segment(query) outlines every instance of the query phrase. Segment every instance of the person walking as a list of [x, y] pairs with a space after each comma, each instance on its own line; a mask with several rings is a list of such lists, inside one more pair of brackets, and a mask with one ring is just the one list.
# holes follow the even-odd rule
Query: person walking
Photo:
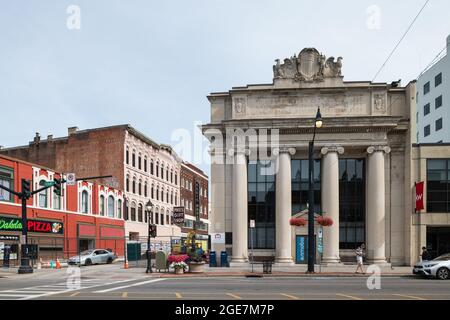
[[355, 272], [356, 274], [360, 273], [357, 271], [360, 270], [362, 274], [366, 274], [365, 273], [363, 269], [363, 258], [365, 254], [364, 250], [366, 245], [362, 244], [356, 249], [356, 257], [357, 267]]
[[428, 252], [426, 247], [422, 247], [422, 252], [421, 257], [422, 261], [427, 261], [431, 260], [431, 256], [429, 252]]

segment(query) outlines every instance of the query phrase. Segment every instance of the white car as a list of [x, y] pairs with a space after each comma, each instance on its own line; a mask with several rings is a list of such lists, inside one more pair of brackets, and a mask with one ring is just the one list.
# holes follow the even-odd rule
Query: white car
[[449, 254], [445, 254], [438, 257], [432, 260], [426, 261], [422, 261], [416, 264], [413, 269], [413, 274], [426, 276], [429, 277], [435, 277], [439, 279], [444, 280], [450, 279], [450, 252]]
[[88, 250], [81, 252], [79, 256], [74, 256], [68, 259], [68, 264], [73, 265], [83, 265], [88, 266], [94, 264], [100, 264], [105, 263], [109, 264], [118, 258], [114, 253], [104, 249], [96, 249], [94, 250]]

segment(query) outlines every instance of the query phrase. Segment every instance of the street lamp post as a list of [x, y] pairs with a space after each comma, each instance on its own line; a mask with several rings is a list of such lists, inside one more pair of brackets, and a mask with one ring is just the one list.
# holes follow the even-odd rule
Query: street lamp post
[[151, 225], [151, 220], [150, 218], [152, 214], [153, 209], [153, 205], [151, 201], [149, 200], [146, 205], [146, 208], [147, 214], [151, 214], [148, 217], [148, 232], [147, 251], [147, 266], [146, 273], [152, 273], [151, 258], [151, 231], [150, 233]]
[[309, 179], [308, 202], [308, 269], [307, 273], [314, 273], [315, 257], [315, 252], [314, 229], [314, 143], [316, 131], [316, 128], [320, 129], [323, 125], [320, 110], [320, 108], [318, 108], [314, 124], [313, 139], [309, 143]]

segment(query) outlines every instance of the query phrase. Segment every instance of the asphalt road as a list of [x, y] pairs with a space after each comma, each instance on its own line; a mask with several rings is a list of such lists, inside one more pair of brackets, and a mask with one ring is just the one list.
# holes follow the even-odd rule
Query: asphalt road
[[102, 272], [101, 266], [91, 268], [88, 273], [83, 271], [80, 283], [74, 282], [65, 272], [61, 272], [56, 275], [46, 274], [33, 276], [4, 278], [0, 279], [0, 299], [19, 299], [24, 300], [45, 299], [141, 299], [202, 300], [220, 299], [231, 300], [323, 300], [446, 300], [450, 299], [450, 281], [443, 281], [410, 277], [381, 277], [380, 289], [369, 290], [367, 286], [367, 278], [351, 277], [275, 277], [253, 278], [238, 277], [180, 278], [168, 278], [150, 277], [140, 272], [126, 273]]

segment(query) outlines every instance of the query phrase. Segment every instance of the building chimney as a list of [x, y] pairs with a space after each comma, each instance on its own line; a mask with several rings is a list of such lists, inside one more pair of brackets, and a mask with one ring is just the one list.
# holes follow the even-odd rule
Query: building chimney
[[68, 130], [68, 135], [70, 135], [77, 132], [78, 128], [79, 127], [69, 127]]
[[38, 145], [40, 142], [40, 135], [37, 131], [36, 134], [34, 138], [34, 141], [33, 141], [35, 145]]
[[53, 139], [53, 135], [48, 135], [47, 137], [47, 141], [52, 141]]

